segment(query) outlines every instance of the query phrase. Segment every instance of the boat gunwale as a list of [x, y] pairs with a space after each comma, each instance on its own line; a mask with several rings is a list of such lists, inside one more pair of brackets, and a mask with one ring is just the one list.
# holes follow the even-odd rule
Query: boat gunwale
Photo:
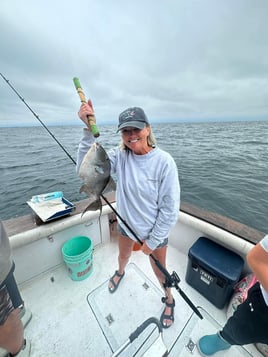
[[267, 233], [260, 231], [256, 229], [234, 220], [228, 217], [203, 209], [192, 204], [186, 203], [187, 202], [182, 202], [180, 210], [192, 216], [210, 224], [247, 241], [248, 242], [253, 244], [257, 244]]
[[[36, 238], [36, 230], [37, 228], [40, 238], [45, 235], [51, 234], [57, 231], [68, 227], [74, 224], [78, 224], [91, 219], [99, 217], [99, 211], [90, 212], [81, 217], [79, 223], [77, 220], [78, 216], [83, 212], [87, 204], [87, 199], [85, 199], [74, 203], [76, 208], [69, 216], [60, 218], [54, 221], [40, 224], [42, 225], [37, 225], [36, 220], [33, 214], [18, 217], [6, 220], [3, 221], [9, 237], [12, 238], [11, 241], [13, 247], [21, 244], [20, 243], [14, 241], [26, 232], [34, 230], [34, 234]], [[223, 230], [232, 235], [253, 244], [257, 244], [265, 235], [265, 233], [241, 223], [227, 217], [206, 210], [189, 203], [181, 202], [181, 212], [187, 215], [209, 224], [219, 229]], [[103, 210], [102, 214], [108, 214], [112, 212], [108, 205], [103, 201]], [[114, 196], [108, 198], [109, 202], [115, 206]], [[31, 242], [31, 238], [29, 237], [29, 243]], [[23, 244], [28, 244], [24, 240]]]

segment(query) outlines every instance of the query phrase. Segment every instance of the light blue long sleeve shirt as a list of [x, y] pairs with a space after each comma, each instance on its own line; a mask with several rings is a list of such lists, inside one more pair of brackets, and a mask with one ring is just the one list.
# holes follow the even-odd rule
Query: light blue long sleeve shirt
[[[118, 213], [137, 235], [141, 240], [145, 240], [149, 248], [153, 250], [167, 238], [172, 228], [178, 219], [180, 203], [180, 187], [177, 168], [174, 160], [170, 154], [157, 147], [144, 155], [136, 155], [131, 151], [123, 150], [118, 147], [107, 151], [111, 164], [111, 174], [116, 174], [117, 182], [116, 197]], [[94, 139], [90, 131], [84, 129], [84, 134], [79, 146], [77, 157], [77, 168], [79, 168], [84, 156], [94, 141]], [[131, 239], [135, 240], [134, 236], [124, 224], [119, 220], [120, 224]]]

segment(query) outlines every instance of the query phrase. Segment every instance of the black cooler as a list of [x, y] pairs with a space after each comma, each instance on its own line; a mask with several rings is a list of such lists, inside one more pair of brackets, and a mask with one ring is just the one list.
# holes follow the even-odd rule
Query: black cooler
[[188, 263], [186, 277], [186, 282], [199, 292], [218, 308], [223, 308], [232, 295], [234, 286], [239, 279], [244, 265], [244, 260], [239, 255], [204, 237], [200, 237], [190, 248], [188, 254]]

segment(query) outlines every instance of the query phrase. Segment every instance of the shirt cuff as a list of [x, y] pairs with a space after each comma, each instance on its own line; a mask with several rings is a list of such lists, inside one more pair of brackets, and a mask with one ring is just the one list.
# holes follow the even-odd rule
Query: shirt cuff
[[160, 244], [163, 242], [163, 239], [161, 239], [157, 238], [150, 234], [148, 238], [148, 239], [145, 240], [146, 244], [151, 250], [155, 250], [159, 245]]

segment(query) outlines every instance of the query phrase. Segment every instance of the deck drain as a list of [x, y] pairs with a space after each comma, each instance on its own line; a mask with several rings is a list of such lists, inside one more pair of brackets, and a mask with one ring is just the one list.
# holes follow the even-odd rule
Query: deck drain
[[110, 325], [114, 322], [114, 318], [113, 318], [112, 314], [108, 314], [106, 317], [107, 322], [108, 320], [109, 325]]
[[148, 290], [149, 289], [149, 285], [145, 282], [144, 283], [142, 286], [143, 286], [145, 290]]
[[188, 347], [188, 350], [192, 353], [194, 352], [196, 345], [192, 340], [191, 338], [190, 338], [186, 346], [187, 349]]

